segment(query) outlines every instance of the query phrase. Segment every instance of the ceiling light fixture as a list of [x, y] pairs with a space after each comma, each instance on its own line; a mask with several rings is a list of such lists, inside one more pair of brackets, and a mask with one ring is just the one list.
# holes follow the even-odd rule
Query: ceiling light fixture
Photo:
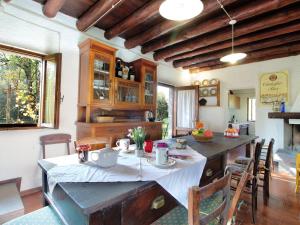
[[202, 12], [204, 7], [202, 1], [200, 0], [165, 0], [160, 6], [159, 11], [162, 17], [163, 17], [169, 20], [180, 21], [187, 20], [197, 16], [198, 15]]
[[232, 19], [231, 19], [229, 23], [232, 27], [232, 49], [231, 54], [227, 54], [229, 55], [223, 56], [220, 60], [220, 61], [229, 63], [234, 64], [238, 61], [245, 58], [248, 55], [245, 53], [235, 53], [234, 50], [234, 25], [235, 25], [237, 21]]

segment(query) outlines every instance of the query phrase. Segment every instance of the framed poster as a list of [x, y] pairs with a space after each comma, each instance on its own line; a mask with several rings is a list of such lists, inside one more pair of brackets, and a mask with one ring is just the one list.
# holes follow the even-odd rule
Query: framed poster
[[266, 73], [262, 74], [260, 78], [260, 104], [265, 105], [273, 105], [274, 102], [279, 102], [283, 100], [287, 103], [288, 103], [289, 99], [289, 89], [288, 85], [289, 81], [288, 76], [288, 71], [279, 71], [281, 72]]

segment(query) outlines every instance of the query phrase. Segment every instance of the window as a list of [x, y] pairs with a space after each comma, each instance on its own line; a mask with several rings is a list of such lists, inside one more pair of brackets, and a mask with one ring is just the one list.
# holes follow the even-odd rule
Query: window
[[248, 121], [255, 121], [256, 119], [256, 99], [254, 98], [248, 98], [248, 105], [247, 103], [248, 109]]
[[59, 102], [60, 104], [60, 78], [61, 54], [57, 54], [50, 56], [45, 56], [40, 54], [5, 46], [0, 45], [0, 128], [25, 127], [45, 127], [58, 128]]

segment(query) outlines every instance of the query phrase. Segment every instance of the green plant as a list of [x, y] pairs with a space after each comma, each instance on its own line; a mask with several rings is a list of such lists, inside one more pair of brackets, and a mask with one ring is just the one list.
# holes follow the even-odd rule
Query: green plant
[[137, 147], [138, 150], [142, 150], [146, 135], [145, 129], [141, 127], [137, 127], [137, 128], [130, 129], [128, 130], [129, 132], [128, 137], [129, 137], [136, 143]]
[[157, 100], [157, 120], [159, 121], [163, 121], [163, 119], [168, 118], [168, 101], [167, 103], [166, 98], [164, 94], [162, 93], [158, 93]]

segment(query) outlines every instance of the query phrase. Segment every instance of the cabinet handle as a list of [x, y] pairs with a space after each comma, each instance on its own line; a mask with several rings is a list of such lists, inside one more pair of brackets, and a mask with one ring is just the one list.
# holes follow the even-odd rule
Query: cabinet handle
[[205, 174], [206, 174], [207, 177], [211, 177], [213, 174], [213, 170], [212, 169], [208, 169]]
[[161, 196], [156, 197], [153, 201], [151, 205], [151, 209], [158, 209], [162, 208], [165, 204], [165, 199], [163, 195], [159, 195]]

